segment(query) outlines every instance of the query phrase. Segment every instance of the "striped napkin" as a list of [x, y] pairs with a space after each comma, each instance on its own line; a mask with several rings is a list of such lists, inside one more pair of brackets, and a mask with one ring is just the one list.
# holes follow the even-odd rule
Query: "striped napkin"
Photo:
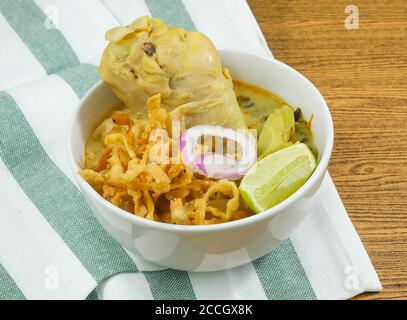
[[200, 30], [209, 36], [219, 48], [237, 48], [267, 56], [271, 53], [245, 0], [86, 0], [0, 0], [0, 35], [2, 42], [0, 53], [0, 299], [346, 299], [365, 291], [376, 291], [382, 288], [365, 250], [349, 219], [331, 179], [327, 174], [311, 214], [293, 236], [272, 252], [252, 263], [227, 271], [208, 273], [190, 273], [165, 269], [141, 260], [125, 250], [104, 231], [92, 215], [77, 187], [68, 166], [65, 149], [67, 123], [79, 101], [98, 80], [97, 67], [105, 43], [104, 32], [111, 27], [131, 22], [134, 18], [149, 14], [190, 30]]

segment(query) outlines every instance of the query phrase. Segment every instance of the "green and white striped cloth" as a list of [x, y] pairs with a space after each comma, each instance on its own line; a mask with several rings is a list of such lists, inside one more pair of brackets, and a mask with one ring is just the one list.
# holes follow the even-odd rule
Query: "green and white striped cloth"
[[325, 180], [311, 214], [293, 236], [270, 254], [252, 263], [231, 270], [211, 273], [189, 273], [165, 269], [140, 260], [125, 250], [106, 233], [92, 215], [76, 185], [67, 163], [65, 148], [67, 123], [79, 101], [99, 79], [96, 66], [105, 45], [104, 32], [114, 26], [127, 23], [140, 16], [149, 14], [190, 30], [199, 30], [207, 34], [219, 48], [238, 48], [270, 56], [271, 53], [247, 4], [244, 0], [53, 0], [0, 0], [0, 289], [0, 299], [242, 299], [346, 299], [365, 291], [376, 291], [381, 289], [380, 283], [360, 240], [351, 223], [329, 176]]

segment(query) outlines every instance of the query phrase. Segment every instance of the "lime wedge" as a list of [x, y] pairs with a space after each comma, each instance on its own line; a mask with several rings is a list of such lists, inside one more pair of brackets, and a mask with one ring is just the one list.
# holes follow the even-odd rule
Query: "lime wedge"
[[239, 188], [241, 196], [247, 205], [254, 211], [258, 213], [266, 210], [276, 205], [286, 199], [301, 187], [311, 175], [315, 169], [317, 165], [315, 158], [312, 153], [306, 145], [302, 143], [298, 143], [273, 153], [256, 163], [248, 172], [242, 180]]

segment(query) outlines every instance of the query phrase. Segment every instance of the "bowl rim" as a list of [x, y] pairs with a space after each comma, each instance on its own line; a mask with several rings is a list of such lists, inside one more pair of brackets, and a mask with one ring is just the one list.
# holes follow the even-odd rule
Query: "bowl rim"
[[67, 149], [69, 165], [80, 187], [85, 190], [99, 203], [120, 217], [132, 222], [149, 228], [180, 233], [209, 233], [234, 229], [261, 222], [281, 213], [285, 209], [292, 205], [307, 194], [318, 182], [326, 172], [332, 151], [334, 140], [334, 128], [331, 113], [324, 99], [319, 91], [314, 84], [298, 71], [284, 63], [274, 58], [259, 55], [246, 51], [223, 49], [218, 50], [221, 54], [230, 54], [249, 55], [257, 59], [262, 60], [262, 63], [270, 63], [275, 64], [281, 68], [285, 72], [294, 73], [305, 83], [313, 89], [322, 107], [324, 114], [323, 118], [327, 123], [327, 129], [326, 146], [314, 171], [307, 181], [294, 193], [282, 202], [267, 210], [242, 219], [211, 225], [177, 225], [151, 220], [134, 215], [116, 206], [104, 198], [93, 189], [78, 173], [79, 167], [74, 159], [72, 147], [72, 141], [73, 129], [79, 114], [86, 102], [98, 88], [105, 84], [102, 80], [95, 84], [81, 100], [78, 105], [69, 123], [67, 139]]

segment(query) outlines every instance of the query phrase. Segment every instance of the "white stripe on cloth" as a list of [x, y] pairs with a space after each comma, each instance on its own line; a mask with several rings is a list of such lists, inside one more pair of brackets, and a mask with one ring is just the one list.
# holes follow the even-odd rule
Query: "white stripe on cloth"
[[0, 158], [0, 170], [1, 174], [0, 185], [2, 196], [8, 202], [0, 201], [0, 262], [7, 270], [26, 297], [28, 299], [85, 299], [90, 291], [96, 286], [96, 282], [65, 243], [23, 192]]
[[347, 299], [366, 291], [381, 291], [381, 284], [366, 252], [344, 208], [329, 174], [327, 174], [317, 196], [317, 201], [310, 214], [305, 221], [295, 232], [291, 239], [310, 282], [316, 294], [318, 299]]
[[197, 299], [207, 300], [214, 299], [225, 300], [229, 299], [234, 300], [266, 300], [267, 298], [252, 263], [248, 263], [248, 264], [228, 270], [208, 273], [190, 272], [189, 277], [195, 292]]
[[101, 0], [110, 11], [112, 15], [113, 15], [120, 25], [128, 25], [137, 18], [146, 15], [150, 15], [149, 10], [144, 1], [140, 0], [135, 1], [133, 0], [119, 0], [121, 1], [113, 0]]
[[[321, 187], [320, 194], [322, 202], [325, 208], [324, 212], [328, 212], [332, 223], [335, 225], [336, 233], [341, 240], [344, 249], [349, 255], [352, 265], [357, 266], [362, 290], [365, 291], [378, 291], [382, 290], [381, 283], [360, 238], [353, 225], [348, 215], [340, 197], [332, 180], [328, 172], [324, 183]], [[349, 274], [349, 270], [344, 272]]]
[[46, 75], [46, 72], [42, 66], [33, 55], [0, 12], [0, 30], [2, 45], [1, 43], [0, 58], [1, 63], [0, 80], [0, 92], [21, 84], [29, 82], [42, 77]]
[[72, 47], [81, 63], [99, 64], [101, 55], [107, 43], [104, 39], [104, 35], [107, 30], [118, 24], [100, 0], [72, 0], [68, 1], [48, 0], [35, 0], [36, 3], [49, 18], [56, 17], [56, 26]]
[[[232, 1], [228, 0], [207, 0], [203, 1], [189, 0], [182, 0], [198, 30], [207, 35], [216, 45], [218, 49], [225, 49], [230, 48], [257, 53], [272, 55], [257, 24], [253, 23], [254, 19], [252, 14], [245, 0]], [[208, 14], [203, 14], [204, 11]]]
[[44, 78], [16, 88], [9, 91], [9, 93], [17, 103], [48, 155], [61, 171], [65, 173], [72, 182], [76, 184], [72, 171], [69, 167], [66, 152], [66, 135], [69, 122], [79, 102], [78, 97], [69, 85], [62, 79], [56, 75], [52, 75]]

